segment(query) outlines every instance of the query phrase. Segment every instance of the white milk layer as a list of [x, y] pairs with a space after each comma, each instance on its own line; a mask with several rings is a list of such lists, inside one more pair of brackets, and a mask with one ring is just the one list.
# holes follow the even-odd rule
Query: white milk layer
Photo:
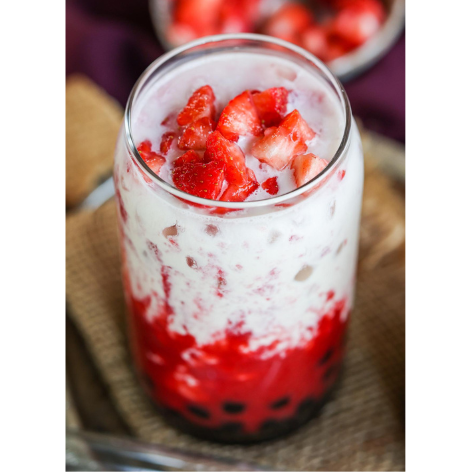
[[[191, 62], [177, 68], [160, 81], [158, 87], [152, 87], [142, 98], [137, 105], [133, 114], [132, 133], [136, 144], [149, 139], [158, 153], [162, 134], [176, 128], [175, 118], [177, 114], [186, 104], [192, 93], [200, 87], [208, 84], [212, 87], [216, 97], [216, 107], [218, 114], [230, 100], [246, 90], [264, 90], [271, 87], [284, 87], [290, 91], [287, 106], [287, 113], [297, 109], [317, 135], [308, 144], [307, 152], [328, 160], [334, 155], [341, 141], [343, 130], [343, 115], [333, 91], [324, 86], [321, 80], [302, 67], [296, 67], [289, 61], [274, 57], [261, 59], [261, 55], [242, 52], [229, 55], [217, 54], [205, 57], [196, 62]], [[279, 196], [297, 188], [289, 165], [283, 171], [277, 171], [269, 165], [261, 163], [250, 154], [252, 144], [259, 138], [248, 136], [241, 137], [238, 143], [246, 155], [246, 163], [255, 173], [260, 184], [273, 175], [278, 177]], [[184, 152], [178, 149], [175, 142], [167, 155], [167, 162], [158, 174], [165, 180], [172, 184], [171, 174], [172, 162]], [[260, 188], [249, 197], [247, 201], [265, 199], [270, 196]], [[169, 125], [161, 124], [170, 115]]]
[[[353, 301], [363, 180], [363, 159], [359, 133], [354, 125], [346, 155], [326, 182], [308, 196], [297, 198], [290, 207], [271, 206], [216, 215], [188, 205], [169, 194], [153, 183], [148, 184], [127, 152], [123, 133], [118, 142], [115, 161], [115, 183], [128, 216], [123, 226], [123, 245], [133, 298], [151, 298], [147, 313], [149, 319], [163, 312], [166, 295], [162, 278], [162, 267], [166, 265], [169, 285], [168, 301], [173, 311], [169, 328], [178, 333], [192, 335], [200, 346], [224, 339], [228, 330], [251, 333], [249, 351], [270, 345], [263, 355], [268, 356], [303, 344], [315, 335], [319, 320], [340, 300], [346, 301], [342, 316], [347, 317]], [[341, 109], [327, 85], [296, 65], [267, 55], [233, 54], [224, 60], [224, 72], [207, 58], [198, 60], [192, 71], [190, 63], [176, 70], [170, 84], [167, 76], [140, 97], [132, 129], [135, 143], [149, 138], [158, 147], [161, 132], [160, 123], [169, 113], [182, 108], [194, 89], [209, 83], [223, 104], [243, 90], [283, 86], [295, 90], [294, 97], [305, 97], [293, 103], [319, 136], [310, 145], [310, 151], [330, 160], [339, 144], [343, 121]], [[160, 261], [149, 248], [157, 245]], [[323, 97], [320, 101], [309, 97]], [[334, 298], [327, 296], [332, 290]]]

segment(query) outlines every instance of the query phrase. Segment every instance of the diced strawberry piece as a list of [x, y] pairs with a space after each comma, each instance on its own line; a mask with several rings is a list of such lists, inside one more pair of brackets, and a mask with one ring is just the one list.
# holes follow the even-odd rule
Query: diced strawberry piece
[[331, 25], [331, 33], [339, 37], [355, 46], [359, 46], [365, 42], [379, 30], [385, 18], [385, 12], [381, 4], [375, 0], [357, 0], [345, 1], [338, 2], [337, 7], [340, 8]]
[[265, 26], [263, 31], [265, 34], [273, 36], [293, 42], [297, 42], [296, 39], [300, 32], [309, 26], [313, 21], [313, 16], [311, 11], [305, 6], [299, 3], [285, 3], [282, 7], [275, 12], [275, 14], [270, 17]]
[[137, 149], [140, 155], [143, 160], [152, 171], [156, 174], [158, 174], [162, 166], [166, 161], [164, 157], [157, 153], [152, 151], [152, 146], [150, 141], [146, 140], [139, 145]]
[[174, 9], [174, 21], [178, 24], [189, 26], [194, 30], [198, 37], [217, 33], [217, 26], [219, 11], [224, 0], [177, 0]]
[[280, 125], [280, 126], [284, 127], [289, 130], [292, 134], [294, 139], [296, 140], [300, 139], [304, 141], [308, 141], [314, 138], [316, 134], [309, 126], [306, 122], [301, 116], [298, 110], [294, 110], [284, 118]]
[[252, 170], [248, 168], [247, 171], [247, 178], [246, 182], [240, 185], [230, 184], [221, 197], [220, 200], [225, 201], [241, 202], [246, 200], [259, 186], [256, 178]]
[[302, 155], [295, 157], [292, 162], [291, 167], [294, 171], [294, 176], [297, 186], [300, 187], [308, 182], [318, 175], [327, 165], [328, 161], [324, 159], [318, 157], [311, 153], [310, 154]]
[[216, 200], [221, 192], [222, 187], [224, 180], [224, 173], [225, 167], [224, 163], [217, 161], [213, 161], [208, 163], [200, 163], [188, 162], [173, 169], [173, 181], [176, 187], [188, 193], [198, 197]]
[[219, 161], [225, 163], [226, 167], [225, 175], [229, 185], [220, 199], [226, 201], [243, 201], [258, 188], [259, 185], [253, 171], [246, 166], [244, 154], [237, 144], [232, 142], [221, 135], [220, 131], [215, 131], [209, 137], [207, 141], [207, 148], [205, 154], [205, 161]]
[[378, 0], [335, 0], [334, 5], [335, 9], [339, 11], [345, 9], [354, 9], [366, 11], [370, 11], [371, 13], [375, 14], [380, 21], [384, 21], [386, 13], [384, 5], [382, 1]]
[[302, 46], [306, 49], [311, 53], [323, 60], [325, 59], [329, 45], [328, 44], [328, 38], [326, 30], [323, 27], [313, 24], [301, 33], [301, 40]]
[[207, 117], [204, 117], [192, 123], [185, 128], [178, 142], [179, 149], [185, 149], [204, 150], [206, 147], [206, 142], [209, 135], [216, 127], [216, 123], [211, 119]]
[[254, 24], [259, 21], [260, 17], [260, 5], [258, 0], [234, 0], [238, 5], [243, 12], [246, 18], [253, 26], [253, 31], [255, 26]]
[[244, 154], [237, 144], [232, 142], [227, 139], [218, 131], [211, 133], [207, 141], [207, 148], [205, 152], [205, 161], [220, 161], [226, 164], [226, 178], [229, 184], [242, 185], [247, 182], [247, 169]]
[[167, 154], [171, 146], [173, 141], [176, 136], [176, 132], [165, 132], [162, 136], [160, 146], [160, 152], [165, 155]]
[[212, 119], [215, 117], [215, 105], [214, 107], [215, 96], [210, 85], [205, 85], [194, 92], [188, 101], [187, 105], [184, 108], [179, 114], [177, 118], [177, 123], [181, 126], [186, 126], [199, 119], [206, 117]]
[[173, 164], [175, 168], [189, 163], [203, 163], [203, 159], [197, 152], [193, 150], [190, 150], [185, 153], [176, 159]]
[[265, 182], [263, 182], [261, 186], [265, 191], [271, 195], [275, 195], [277, 194], [279, 190], [278, 186], [277, 177], [270, 177], [272, 178], [268, 178]]
[[223, 136], [232, 141], [237, 141], [240, 135], [259, 135], [262, 131], [261, 122], [256, 109], [252, 96], [249, 91], [245, 91], [230, 101], [222, 112], [218, 122], [217, 129]]
[[278, 170], [283, 169], [291, 160], [296, 155], [301, 154], [307, 150], [307, 146], [305, 142], [312, 139], [316, 134], [308, 125], [297, 110], [295, 110], [285, 117], [277, 128], [274, 127], [266, 129], [263, 137], [253, 145], [252, 153], [256, 158]]
[[328, 62], [336, 59], [343, 56], [357, 47], [347, 42], [336, 36], [332, 35], [329, 36], [328, 47], [325, 55], [324, 60]]
[[244, 8], [244, 5], [241, 5], [240, 0], [225, 0], [221, 6], [219, 22], [219, 33], [223, 34], [228, 33], [250, 32], [251, 28], [251, 22]]
[[259, 93], [253, 93], [252, 95], [256, 109], [263, 125], [267, 127], [278, 125], [283, 117], [286, 113], [287, 103], [289, 91], [283, 87], [273, 87]]

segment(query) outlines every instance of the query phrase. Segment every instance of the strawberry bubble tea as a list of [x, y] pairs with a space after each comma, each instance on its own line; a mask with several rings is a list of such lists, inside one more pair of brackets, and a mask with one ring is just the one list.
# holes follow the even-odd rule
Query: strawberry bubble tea
[[128, 102], [123, 129], [117, 144], [114, 175], [121, 241], [124, 288], [129, 311], [129, 330], [137, 374], [164, 417], [189, 433], [219, 441], [244, 442], [268, 439], [292, 430], [317, 414], [336, 384], [344, 352], [346, 329], [353, 303], [363, 180], [363, 155], [358, 133], [342, 86], [319, 60], [300, 48], [277, 39], [255, 35], [208, 37], [177, 49], [156, 60], [139, 79]]

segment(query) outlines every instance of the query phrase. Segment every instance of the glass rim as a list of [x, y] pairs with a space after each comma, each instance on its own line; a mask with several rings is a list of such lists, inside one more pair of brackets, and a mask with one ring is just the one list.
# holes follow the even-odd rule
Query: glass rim
[[[249, 33], [239, 33], [237, 34], [223, 34], [204, 37], [175, 48], [159, 57], [148, 66], [135, 83], [127, 102], [124, 115], [124, 123], [127, 148], [147, 176], [160, 187], [169, 193], [184, 200], [208, 207], [219, 207], [233, 209], [243, 209], [268, 206], [279, 204], [303, 194], [313, 188], [332, 172], [346, 152], [351, 136], [352, 115], [349, 101], [344, 88], [339, 80], [321, 60], [302, 48], [286, 41], [271, 36]], [[340, 143], [334, 155], [322, 172], [305, 184], [285, 194], [260, 200], [237, 202], [231, 202], [201, 198], [178, 189], [154, 173], [147, 165], [140, 155], [132, 136], [131, 113], [135, 100], [143, 85], [156, 69], [172, 58], [190, 49], [210, 43], [218, 43], [232, 40], [248, 40], [263, 43], [268, 43], [279, 46], [292, 51], [303, 57], [320, 69], [331, 82], [340, 98], [345, 112], [345, 119], [343, 135]]]

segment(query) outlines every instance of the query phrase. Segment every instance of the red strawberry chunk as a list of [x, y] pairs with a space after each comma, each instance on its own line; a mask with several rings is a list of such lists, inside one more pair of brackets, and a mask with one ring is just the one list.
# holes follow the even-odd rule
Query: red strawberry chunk
[[243, 201], [258, 188], [259, 185], [253, 171], [246, 166], [244, 154], [237, 144], [232, 142], [224, 137], [218, 130], [209, 135], [207, 142], [207, 148], [205, 154], [205, 161], [219, 161], [225, 163], [226, 169], [225, 173], [226, 179], [229, 185], [223, 194], [220, 200], [229, 201]]
[[348, 42], [354, 46], [358, 46], [362, 44], [375, 34], [380, 28], [384, 20], [385, 14], [383, 7], [377, 0], [352, 0], [348, 2], [344, 1], [340, 1], [338, 5], [339, 10], [331, 25], [331, 33]]
[[330, 35], [328, 38], [328, 46], [324, 58], [326, 62], [332, 61], [346, 54], [355, 48], [352, 44], [335, 35]]
[[174, 161], [174, 167], [178, 167], [189, 163], [203, 163], [203, 159], [197, 152], [193, 150], [189, 150]]
[[226, 164], [226, 178], [229, 184], [242, 185], [246, 183], [247, 179], [247, 169], [244, 154], [238, 145], [228, 140], [217, 130], [209, 135], [207, 142], [207, 148], [205, 152], [205, 161], [220, 161]]
[[300, 187], [308, 182], [318, 175], [327, 165], [328, 161], [324, 159], [318, 157], [311, 153], [310, 154], [302, 155], [295, 157], [291, 165], [291, 166], [294, 171], [294, 176], [297, 186]]
[[167, 154], [171, 146], [173, 141], [176, 136], [175, 132], [168, 131], [170, 132], [165, 132], [162, 136], [160, 146], [160, 152], [165, 155]]
[[283, 87], [274, 87], [259, 93], [253, 93], [252, 97], [259, 116], [263, 125], [267, 127], [278, 125], [286, 113], [288, 96], [289, 92]]
[[251, 32], [251, 24], [250, 17], [247, 13], [245, 7], [241, 4], [240, 0], [225, 0], [221, 6], [219, 22], [219, 34], [230, 33]]
[[217, 24], [219, 12], [221, 5], [224, 0], [177, 0], [174, 9], [174, 21], [179, 24], [189, 26], [194, 30], [198, 37], [217, 33]]
[[206, 146], [206, 142], [209, 135], [215, 128], [216, 124], [213, 120], [207, 117], [199, 119], [187, 126], [184, 130], [182, 135], [179, 139], [178, 144], [179, 149], [184, 149], [205, 150]]
[[294, 110], [288, 115], [284, 118], [280, 125], [280, 126], [284, 127], [290, 131], [294, 139], [299, 140], [308, 141], [314, 138], [316, 134], [309, 126], [306, 122], [301, 116], [298, 110]]
[[152, 146], [150, 141], [146, 140], [139, 145], [137, 149], [140, 155], [143, 160], [152, 171], [156, 174], [158, 174], [162, 166], [166, 161], [164, 157], [152, 151]]
[[252, 153], [256, 158], [278, 170], [282, 170], [291, 160], [296, 155], [301, 154], [307, 150], [307, 146], [305, 142], [312, 139], [316, 134], [308, 125], [296, 109], [284, 118], [278, 127], [269, 128], [264, 132], [264, 136], [253, 145]]
[[228, 201], [241, 202], [246, 200], [259, 186], [256, 178], [252, 170], [248, 168], [247, 171], [247, 180], [242, 184], [238, 185], [234, 184], [230, 184], [221, 197], [220, 200], [224, 201]]
[[328, 41], [328, 37], [326, 29], [320, 26], [313, 24], [301, 33], [301, 42], [303, 47], [316, 56], [323, 60], [325, 60], [329, 46]]
[[277, 177], [270, 177], [272, 178], [268, 178], [265, 182], [263, 182], [261, 186], [265, 191], [271, 195], [275, 195], [277, 194], [279, 190], [278, 186]]
[[261, 123], [252, 96], [249, 91], [245, 91], [230, 101], [226, 107], [222, 111], [220, 118], [218, 122], [217, 129], [223, 136], [232, 141], [237, 141], [240, 135], [259, 135], [262, 131]]
[[286, 3], [270, 17], [264, 28], [263, 33], [293, 42], [297, 42], [298, 34], [310, 25], [313, 21], [313, 16], [310, 10], [305, 6], [299, 3]]
[[208, 84], [194, 91], [187, 104], [179, 114], [177, 118], [177, 123], [181, 126], [187, 126], [193, 122], [205, 117], [212, 119], [215, 117], [215, 107], [214, 105], [215, 97], [212, 89]]
[[221, 192], [224, 180], [224, 176], [225, 164], [219, 161], [214, 161], [207, 163], [199, 163], [191, 162], [185, 163], [173, 169], [173, 181], [176, 187], [188, 193], [198, 197], [216, 200], [219, 196]]

